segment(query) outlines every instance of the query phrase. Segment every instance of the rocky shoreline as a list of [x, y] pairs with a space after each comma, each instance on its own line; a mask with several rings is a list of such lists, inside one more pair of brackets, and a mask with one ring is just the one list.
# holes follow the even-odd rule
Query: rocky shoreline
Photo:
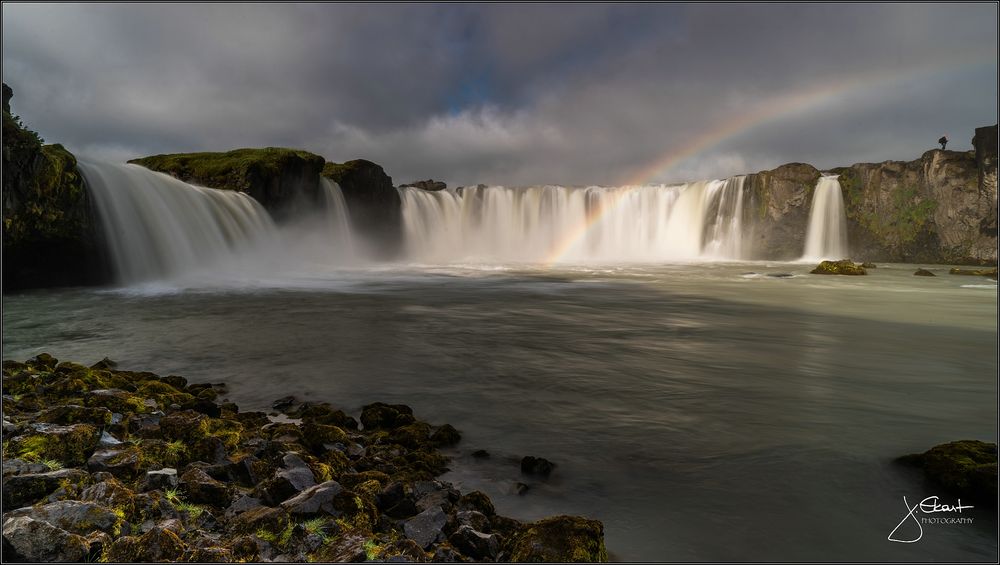
[[[417, 420], [407, 405], [375, 403], [363, 407], [358, 420], [326, 403], [298, 402], [291, 396], [275, 403], [275, 413], [245, 412], [223, 398], [224, 384], [189, 384], [183, 377], [119, 370], [107, 359], [89, 367], [42, 354], [23, 363], [7, 360], [3, 364], [3, 556], [5, 561], [206, 562], [260, 561], [519, 562], [607, 561], [602, 522], [581, 517], [557, 516], [527, 523], [498, 515], [488, 497], [478, 490], [464, 494], [436, 478], [447, 470], [448, 458], [438, 450], [461, 441], [460, 432], [448, 424], [436, 426]], [[547, 474], [553, 467], [547, 460], [525, 457], [521, 472]]]

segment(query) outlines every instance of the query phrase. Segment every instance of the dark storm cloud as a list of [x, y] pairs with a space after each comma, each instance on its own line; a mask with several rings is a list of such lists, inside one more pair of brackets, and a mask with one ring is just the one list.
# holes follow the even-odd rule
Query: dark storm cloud
[[[699, 136], [759, 114], [767, 117], [745, 130], [732, 131], [655, 177], [659, 180], [725, 176], [802, 160], [827, 168], [859, 161], [915, 158], [945, 132], [963, 149], [974, 127], [997, 121], [996, 6], [991, 4], [907, 5], [454, 5], [261, 4], [241, 5], [3, 5], [3, 79], [15, 89], [14, 110], [44, 136], [87, 156], [122, 159], [149, 153], [273, 145], [302, 147], [335, 160], [363, 157], [382, 163], [398, 182], [430, 177], [461, 183], [616, 183], [668, 153], [681, 151]], [[775, 100], [810, 92], [815, 100], [800, 111], [762, 113]]]

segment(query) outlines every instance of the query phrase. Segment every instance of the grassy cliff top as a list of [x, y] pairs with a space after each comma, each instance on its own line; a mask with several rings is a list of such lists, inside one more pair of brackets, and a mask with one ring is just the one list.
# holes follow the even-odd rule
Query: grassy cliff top
[[183, 179], [197, 179], [212, 186], [226, 186], [228, 177], [235, 172], [245, 172], [250, 170], [267, 175], [277, 175], [291, 161], [297, 160], [312, 161], [318, 169], [326, 161], [323, 157], [301, 150], [272, 147], [265, 148], [246, 148], [223, 152], [211, 152], [168, 154], [149, 156], [128, 161], [153, 170], [168, 173]]

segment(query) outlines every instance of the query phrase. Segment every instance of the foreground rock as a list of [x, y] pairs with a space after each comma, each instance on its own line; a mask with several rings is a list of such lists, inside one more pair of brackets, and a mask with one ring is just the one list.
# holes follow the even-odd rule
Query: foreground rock
[[[276, 421], [262, 412], [241, 412], [233, 403], [217, 403], [218, 389], [204, 384], [189, 384], [182, 377], [116, 370], [107, 360], [89, 368], [43, 354], [24, 363], [4, 361], [3, 540], [5, 558], [24, 561], [240, 561], [606, 561], [602, 523], [578, 517], [561, 516], [527, 524], [497, 515], [491, 500], [481, 492], [462, 493], [435, 478], [447, 470], [448, 459], [437, 449], [460, 441], [460, 432], [449, 425], [435, 426], [417, 419], [407, 405], [375, 403], [363, 407], [359, 421], [327, 404], [281, 399], [286, 418]], [[552, 463], [533, 457], [532, 473], [550, 473]], [[519, 475], [512, 464], [512, 479]]]
[[982, 505], [995, 506], [997, 503], [998, 453], [996, 444], [973, 440], [964, 440], [936, 446], [924, 453], [908, 455], [897, 459], [901, 463], [921, 468], [928, 479], [965, 501], [973, 501]]
[[848, 259], [837, 261], [823, 261], [814, 269], [809, 273], [813, 274], [836, 275], [867, 275], [866, 269], [861, 265], [855, 263]]
[[921, 268], [914, 272], [914, 276], [931, 277], [937, 276], [934, 273], [928, 270]]

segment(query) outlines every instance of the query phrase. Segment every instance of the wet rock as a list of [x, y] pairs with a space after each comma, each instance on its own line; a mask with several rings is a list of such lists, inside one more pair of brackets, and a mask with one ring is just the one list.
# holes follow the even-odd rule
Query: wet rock
[[431, 441], [435, 446], [442, 447], [452, 446], [458, 443], [461, 439], [461, 435], [458, 430], [449, 424], [444, 424], [435, 431], [431, 437]]
[[109, 433], [105, 431], [101, 435], [98, 443], [99, 447], [111, 447], [123, 444], [123, 442], [119, 440]]
[[172, 531], [158, 527], [155, 527], [140, 536], [125, 536], [114, 541], [107, 550], [107, 562], [144, 562], [177, 561], [182, 558], [186, 550], [186, 544]]
[[81, 483], [90, 478], [86, 472], [76, 469], [62, 469], [48, 472], [13, 475], [4, 479], [2, 497], [4, 509], [8, 510], [36, 503], [57, 490], [65, 482], [76, 484]]
[[123, 414], [132, 413], [143, 413], [148, 411], [143, 398], [130, 392], [118, 389], [99, 389], [91, 391], [84, 396], [84, 404], [88, 407], [102, 407], [107, 409], [114, 413], [119, 413]]
[[474, 510], [466, 510], [457, 512], [455, 516], [456, 522], [459, 526], [468, 526], [475, 530], [482, 532], [489, 533], [491, 529], [489, 518], [482, 513]]
[[231, 498], [230, 488], [225, 484], [211, 477], [201, 469], [194, 468], [187, 471], [180, 477], [179, 486], [186, 494], [189, 500], [196, 503], [202, 503], [220, 507], [226, 507], [230, 504]]
[[205, 548], [198, 548], [186, 550], [183, 560], [187, 562], [200, 563], [226, 563], [234, 561], [233, 553], [230, 549], [223, 547], [209, 547]]
[[228, 521], [227, 529], [236, 534], [247, 534], [252, 535], [258, 532], [270, 532], [278, 535], [292, 523], [288, 514], [282, 507], [274, 507], [261, 506], [240, 513]]
[[555, 467], [555, 464], [543, 458], [530, 456], [525, 456], [521, 461], [520, 466], [522, 474], [536, 475], [544, 477], [548, 477]]
[[319, 424], [310, 422], [302, 425], [302, 436], [307, 446], [316, 451], [319, 452], [332, 448], [332, 445], [338, 443], [345, 443], [349, 441], [348, 437], [345, 431], [339, 427], [332, 425]]
[[489, 458], [490, 456], [489, 452], [485, 450], [481, 449], [477, 450], [472, 453], [472, 457], [478, 459], [482, 459]]
[[61, 425], [69, 425], [81, 423], [86, 423], [101, 427], [111, 424], [112, 416], [112, 412], [106, 408], [102, 407], [88, 407], [73, 405], [60, 405], [48, 409], [40, 413], [36, 419], [39, 422], [49, 423]]
[[453, 548], [451, 546], [442, 544], [436, 548], [430, 560], [432, 563], [461, 563], [466, 562], [462, 555]]
[[556, 516], [529, 524], [514, 539], [511, 546], [510, 562], [606, 562], [608, 557], [604, 541], [603, 525], [598, 521], [569, 516]]
[[78, 424], [63, 426], [52, 424], [34, 424], [34, 432], [11, 439], [8, 452], [18, 457], [27, 457], [42, 460], [55, 460], [67, 467], [83, 465], [97, 446], [100, 436], [100, 429], [90, 424]]
[[877, 265], [871, 262], [865, 262], [861, 263], [861, 267], [868, 269], [873, 268], [877, 268]]
[[488, 517], [492, 517], [496, 514], [494, 506], [488, 496], [480, 491], [473, 491], [466, 494], [459, 499], [457, 506], [459, 510], [469, 510], [478, 512]]
[[291, 515], [310, 515], [322, 513], [337, 515], [333, 505], [334, 499], [343, 489], [338, 482], [331, 480], [306, 489], [281, 504]]
[[995, 507], [998, 495], [997, 484], [998, 472], [997, 453], [997, 444], [973, 440], [964, 440], [936, 446], [924, 453], [905, 456], [898, 459], [899, 462], [921, 468], [929, 480], [936, 483], [951, 493], [965, 500]]
[[158, 470], [148, 471], [140, 484], [139, 491], [161, 490], [165, 490], [177, 487], [179, 483], [179, 477], [176, 468], [166, 467]]
[[272, 403], [272, 408], [279, 411], [283, 412], [292, 408], [296, 402], [296, 398], [290, 395], [277, 400]]
[[955, 275], [974, 276], [982, 276], [997, 279], [998, 271], [996, 267], [989, 269], [963, 269], [956, 267], [949, 270], [949, 274]]
[[515, 485], [515, 491], [518, 495], [522, 496], [526, 494], [530, 490], [530, 486], [526, 484], [518, 481]]
[[928, 270], [921, 268], [914, 272], [914, 276], [918, 276], [931, 277], [936, 276], [934, 273]]
[[864, 267], [848, 259], [837, 261], [823, 261], [814, 269], [809, 273], [813, 274], [836, 275], [867, 275]]
[[170, 413], [160, 419], [159, 424], [163, 439], [167, 441], [180, 441], [193, 444], [202, 439], [209, 433], [208, 424], [208, 417], [204, 414], [191, 410], [184, 410]]
[[134, 493], [127, 487], [113, 477], [109, 477], [83, 490], [80, 496], [81, 501], [98, 503], [108, 508], [132, 510], [135, 506], [134, 497]]
[[187, 379], [181, 376], [172, 375], [161, 378], [161, 381], [177, 390], [184, 390], [188, 383]]
[[124, 445], [123, 447], [105, 448], [95, 451], [85, 464], [90, 472], [109, 472], [121, 480], [132, 481], [141, 471], [143, 456], [142, 450], [138, 447], [133, 445]]
[[404, 531], [406, 536], [415, 541], [421, 548], [427, 548], [443, 534], [442, 529], [447, 521], [447, 516], [439, 506], [433, 506], [404, 522]]
[[231, 505], [226, 509], [225, 514], [227, 518], [232, 518], [232, 517], [247, 511], [263, 507], [262, 503], [260, 499], [245, 495], [237, 496]]
[[101, 505], [94, 503], [69, 500], [65, 500], [32, 507], [17, 509], [4, 515], [8, 518], [25, 516], [36, 520], [40, 520], [72, 533], [83, 534], [88, 534], [94, 530], [111, 531], [119, 521], [119, 517], [111, 510]]
[[296, 453], [288, 453], [282, 459], [284, 468], [277, 471], [271, 479], [263, 484], [258, 488], [258, 495], [268, 504], [276, 505], [296, 495], [302, 491], [316, 485], [314, 474], [306, 463]]
[[423, 422], [416, 422], [393, 429], [390, 433], [388, 441], [401, 445], [410, 449], [418, 449], [427, 445], [430, 437], [430, 426]]
[[423, 549], [414, 540], [405, 539], [397, 541], [386, 548], [384, 554], [387, 555], [386, 562], [423, 562], [427, 561], [426, 555]]
[[362, 562], [367, 561], [367, 553], [365, 544], [369, 541], [367, 537], [361, 534], [346, 534], [321, 547], [316, 553], [311, 556], [311, 561], [320, 562]]
[[27, 360], [26, 364], [31, 367], [36, 369], [50, 371], [54, 370], [59, 361], [48, 353], [42, 353], [32, 358]]
[[499, 542], [496, 535], [482, 533], [467, 525], [463, 525], [449, 537], [449, 543], [465, 555], [477, 560], [496, 560], [499, 549]]
[[405, 188], [409, 187], [416, 188], [427, 191], [438, 191], [445, 190], [447, 187], [446, 183], [441, 181], [435, 181], [432, 179], [426, 179], [428, 180], [417, 181], [401, 185], [400, 188]]
[[4, 478], [12, 475], [29, 474], [37, 474], [47, 472], [51, 470], [45, 465], [41, 463], [27, 461], [22, 459], [15, 458], [13, 459], [4, 459], [2, 465], [2, 473]]
[[[3, 561], [53, 562], [83, 562], [89, 553], [89, 545], [83, 537], [66, 531], [44, 521], [25, 516], [5, 518], [2, 530], [4, 544]], [[13, 555], [6, 550], [9, 546], [17, 554]]]
[[410, 424], [415, 422], [411, 408], [405, 405], [399, 404], [392, 405], [381, 403], [373, 403], [363, 407], [361, 417], [361, 422], [365, 430], [382, 429], [392, 429]]

